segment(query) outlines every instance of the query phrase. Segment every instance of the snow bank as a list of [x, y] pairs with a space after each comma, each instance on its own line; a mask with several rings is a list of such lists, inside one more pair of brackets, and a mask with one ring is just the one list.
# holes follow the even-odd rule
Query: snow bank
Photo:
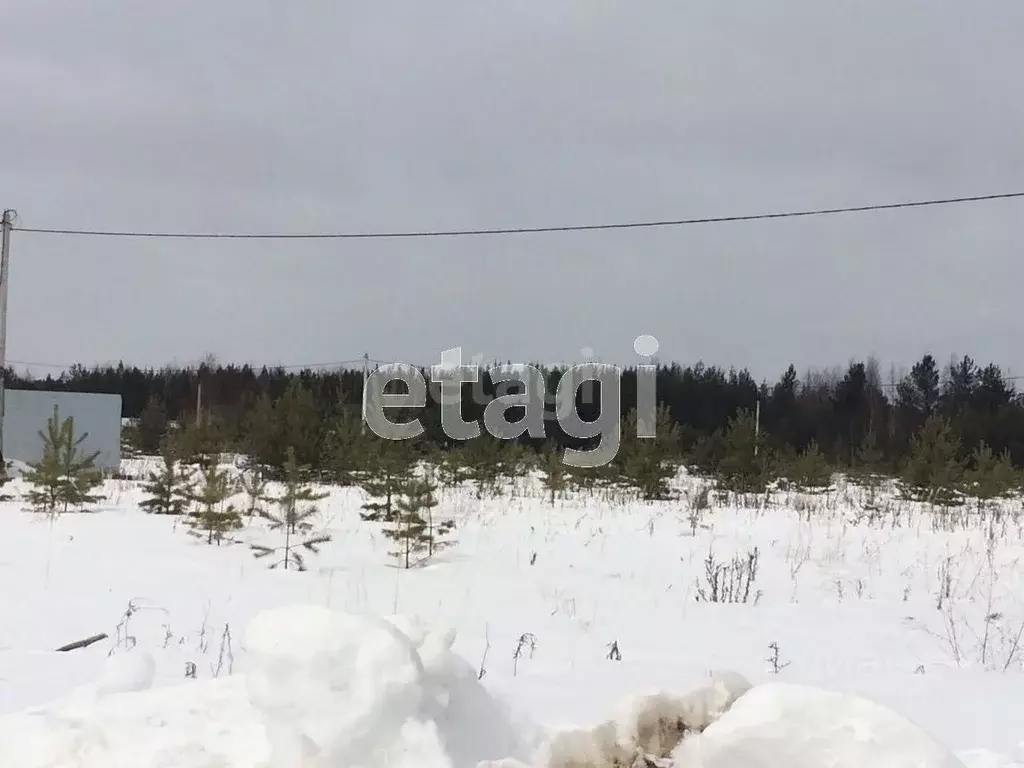
[[0, 765], [21, 768], [184, 768], [402, 768], [475, 768], [482, 761], [529, 757], [537, 744], [537, 733], [529, 724], [515, 722], [509, 710], [486, 693], [469, 664], [451, 652], [454, 633], [431, 631], [412, 618], [384, 619], [338, 614], [324, 608], [298, 606], [263, 612], [248, 627], [245, 638], [249, 673], [218, 680], [142, 690], [152, 683], [151, 658], [133, 651], [110, 663], [98, 685], [51, 706], [0, 718]]
[[412, 618], [380, 619], [338, 614], [323, 608], [294, 607], [263, 613], [250, 625], [245, 642], [255, 667], [248, 677], [249, 700], [262, 713], [268, 736], [272, 766], [415, 766], [445, 768], [474, 768], [480, 761], [528, 754], [529, 745], [520, 737], [508, 711], [486, 693], [469, 665], [450, 651], [455, 633], [431, 631]]
[[671, 755], [677, 768], [776, 768], [782, 765], [793, 768], [965, 768], [964, 764], [922, 730], [895, 712], [864, 699], [796, 685], [774, 683], [755, 687], [738, 699], [725, 716], [713, 723], [700, 735], [684, 741]]
[[410, 618], [377, 618], [339, 614], [324, 608], [296, 606], [263, 612], [248, 627], [245, 638], [247, 674], [153, 689], [152, 657], [133, 651], [112, 659], [98, 684], [50, 706], [0, 718], [0, 766], [16, 768], [409, 768], [600, 768], [645, 765], [642, 756], [671, 757], [664, 765], [686, 768], [1008, 768], [1014, 764], [981, 750], [960, 761], [905, 718], [869, 701], [810, 688], [776, 683], [754, 687], [735, 673], [712, 678], [705, 687], [685, 695], [657, 692], [632, 698], [611, 719], [592, 728], [543, 735], [536, 727], [517, 721], [506, 707], [487, 693], [470, 665], [451, 651], [455, 633], [431, 629]]

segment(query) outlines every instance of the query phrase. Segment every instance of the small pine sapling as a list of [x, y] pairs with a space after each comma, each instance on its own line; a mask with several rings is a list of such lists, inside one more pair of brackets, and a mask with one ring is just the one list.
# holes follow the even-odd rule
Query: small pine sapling
[[370, 498], [361, 507], [368, 511], [360, 516], [365, 520], [375, 522], [391, 519], [395, 511], [395, 499], [399, 495], [411, 476], [413, 463], [409, 450], [405, 443], [378, 438], [375, 442], [371, 442], [372, 449], [368, 458], [368, 470], [359, 481], [360, 487]]
[[557, 444], [546, 449], [541, 462], [542, 470], [542, 484], [549, 494], [550, 505], [554, 506], [558, 494], [564, 492], [570, 483], [562, 455], [559, 450]]
[[58, 514], [61, 496], [62, 473], [60, 464], [59, 449], [60, 434], [55, 422], [51, 420], [48, 425], [48, 434], [39, 433], [43, 441], [43, 452], [38, 462], [32, 462], [21, 477], [30, 485], [25, 496], [31, 510], [54, 517]]
[[241, 474], [238, 483], [239, 488], [246, 497], [246, 507], [243, 513], [250, 525], [254, 517], [265, 517], [270, 503], [274, 501], [268, 490], [268, 481], [264, 469], [260, 464], [253, 462], [248, 462]]
[[202, 470], [202, 484], [201, 489], [190, 494], [190, 499], [195, 505], [189, 516], [190, 534], [200, 539], [205, 538], [207, 543], [221, 545], [226, 534], [243, 526], [241, 515], [235, 506], [226, 503], [236, 490], [226, 470], [220, 469], [215, 458], [207, 461]]
[[452, 541], [445, 539], [457, 528], [454, 520], [437, 518], [433, 510], [437, 507], [436, 493], [437, 484], [433, 477], [427, 476], [421, 480], [410, 489], [418, 494], [415, 498], [422, 504], [422, 511], [421, 516], [426, 525], [422, 538], [426, 546], [426, 554], [428, 559], [433, 557], [436, 552], [452, 545]]
[[191, 478], [192, 472], [178, 461], [170, 441], [164, 440], [162, 447], [163, 466], [159, 472], [150, 472], [143, 488], [148, 497], [138, 505], [148, 513], [164, 515], [182, 515], [186, 513], [193, 495], [194, 484]]
[[[652, 419], [641, 417], [634, 408], [627, 415], [624, 432], [625, 438], [622, 451], [615, 465], [619, 478], [626, 486], [631, 488], [645, 501], [668, 500], [672, 495], [671, 482], [677, 474], [675, 459], [679, 454], [679, 431], [672, 419], [669, 409], [661, 405]], [[644, 434], [650, 434], [653, 428], [654, 438], [639, 437], [642, 427]]]
[[426, 552], [428, 558], [445, 544], [440, 538], [455, 528], [451, 521], [434, 524], [432, 509], [438, 504], [434, 494], [435, 487], [429, 479], [411, 479], [404, 486], [391, 511], [380, 509], [363, 515], [363, 520], [383, 524], [385, 536], [396, 543], [396, 549], [389, 554], [400, 560], [405, 568], [411, 568], [415, 563], [412, 556]]
[[275, 513], [268, 510], [262, 510], [259, 515], [270, 522], [269, 530], [283, 532], [285, 538], [283, 546], [250, 545], [257, 559], [281, 552], [284, 556], [269, 565], [272, 570], [280, 565], [286, 570], [292, 565], [299, 571], [306, 571], [303, 550], [317, 555], [319, 545], [332, 540], [329, 534], [307, 535], [296, 542], [295, 536], [308, 534], [312, 529], [311, 519], [320, 512], [315, 502], [325, 499], [329, 494], [315, 492], [311, 487], [303, 483], [302, 478], [306, 468], [302, 467], [297, 463], [293, 449], [289, 449], [285, 469], [285, 492], [273, 500], [279, 511]]
[[463, 441], [461, 447], [454, 452], [457, 461], [461, 463], [466, 479], [474, 485], [476, 490], [476, 498], [480, 499], [499, 495], [501, 488], [501, 482], [505, 471], [503, 465], [505, 456], [502, 441], [484, 430], [478, 437]]
[[32, 510], [55, 516], [72, 508], [83, 509], [86, 505], [97, 502], [103, 497], [90, 493], [102, 483], [102, 473], [94, 467], [99, 451], [83, 456], [78, 452], [88, 433], [75, 437], [73, 416], [61, 421], [58, 409], [55, 405], [52, 417], [47, 421], [47, 429], [38, 433], [43, 443], [42, 455], [39, 461], [32, 464], [23, 477], [31, 486], [26, 495]]
[[[103, 484], [103, 473], [95, 467], [95, 463], [100, 454], [99, 450], [85, 456], [80, 453], [80, 446], [88, 438], [88, 432], [83, 432], [81, 436], [75, 437], [73, 417], [68, 417], [62, 422], [61, 468], [64, 480], [62, 488], [62, 500], [65, 513], [71, 508], [82, 510], [85, 506], [100, 501], [103, 496], [92, 492]], [[55, 406], [55, 419], [57, 414]]]

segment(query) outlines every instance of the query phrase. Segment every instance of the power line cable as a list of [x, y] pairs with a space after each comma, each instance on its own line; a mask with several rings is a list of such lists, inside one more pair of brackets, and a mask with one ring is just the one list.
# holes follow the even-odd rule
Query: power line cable
[[486, 229], [319, 233], [217, 233], [128, 231], [15, 227], [14, 231], [37, 234], [80, 236], [168, 239], [324, 240], [329, 239], [383, 239], [505, 235], [652, 228], [804, 217], [924, 207], [1011, 199], [1024, 197], [1024, 191], [984, 195], [931, 199], [903, 202], [754, 214], [615, 223]]

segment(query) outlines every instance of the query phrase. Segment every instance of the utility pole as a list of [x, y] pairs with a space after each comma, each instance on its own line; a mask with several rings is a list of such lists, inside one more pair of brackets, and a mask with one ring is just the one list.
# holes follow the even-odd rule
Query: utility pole
[[758, 456], [758, 448], [760, 428], [760, 418], [761, 402], [759, 397], [757, 398], [755, 412], [755, 420], [754, 451], [753, 449], [754, 456]]
[[[3, 428], [6, 386], [6, 338], [9, 270], [10, 236], [16, 211], [8, 209], [3, 211], [0, 227], [2, 231], [2, 245], [0, 245], [0, 463], [4, 462], [3, 451]], [[6, 469], [6, 464], [2, 465], [0, 469]]]
[[365, 352], [363, 358], [363, 383], [362, 402], [361, 425], [361, 434], [365, 435], [366, 431], [366, 407], [367, 385], [367, 380], [369, 373], [369, 361], [368, 352]]

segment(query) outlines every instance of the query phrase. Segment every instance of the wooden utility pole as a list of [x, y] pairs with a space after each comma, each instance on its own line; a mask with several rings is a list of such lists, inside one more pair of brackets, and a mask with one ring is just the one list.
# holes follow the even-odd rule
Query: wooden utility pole
[[760, 429], [760, 416], [761, 404], [760, 397], [757, 398], [755, 410], [755, 422], [754, 451], [753, 449], [754, 456], [758, 456], [758, 448]]
[[0, 244], [0, 462], [4, 462], [3, 451], [3, 429], [5, 402], [7, 361], [6, 356], [6, 340], [9, 270], [10, 236], [16, 211], [8, 209], [3, 211], [0, 227], [2, 231], [2, 244]]
[[369, 373], [369, 358], [367, 351], [363, 357], [362, 397], [361, 416], [361, 434], [365, 435], [366, 431], [366, 413], [367, 381]]

